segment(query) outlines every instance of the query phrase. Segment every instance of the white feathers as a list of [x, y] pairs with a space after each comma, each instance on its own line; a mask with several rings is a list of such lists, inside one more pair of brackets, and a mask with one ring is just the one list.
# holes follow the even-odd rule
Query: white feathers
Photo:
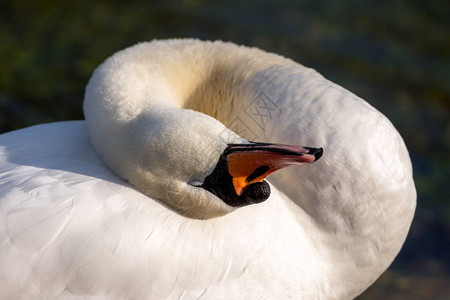
[[[409, 156], [401, 138], [388, 120], [363, 100], [325, 79], [317, 73], [280, 56], [227, 43], [186, 40], [172, 40], [139, 44], [116, 54], [97, 69], [87, 88], [85, 110], [88, 122], [67, 122], [36, 126], [0, 136], [0, 290], [6, 299], [340, 299], [355, 297], [371, 284], [391, 263], [406, 237], [415, 208], [415, 193]], [[231, 130], [247, 139], [322, 147], [325, 153], [319, 162], [300, 168], [292, 167], [270, 177], [272, 195], [266, 202], [234, 210], [209, 193], [194, 185], [210, 173], [227, 143], [246, 141]], [[114, 174], [111, 169], [134, 184], [137, 189]], [[201, 218], [220, 217], [204, 220], [188, 218], [186, 214]], [[191, 108], [213, 116], [214, 118], [183, 108]], [[177, 213], [169, 207], [174, 206], [184, 214]], [[95, 149], [90, 144], [88, 130]]]

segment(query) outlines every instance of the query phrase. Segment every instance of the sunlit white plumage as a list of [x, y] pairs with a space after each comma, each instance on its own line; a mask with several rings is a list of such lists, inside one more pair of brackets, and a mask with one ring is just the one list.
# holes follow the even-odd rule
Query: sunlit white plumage
[[[371, 284], [391, 263], [404, 241], [414, 213], [415, 193], [409, 156], [401, 138], [389, 121], [367, 103], [313, 71], [280, 56], [227, 43], [189, 40], [172, 40], [139, 44], [115, 55], [96, 71], [87, 89], [85, 108], [88, 125], [84, 121], [46, 124], [0, 135], [0, 289], [7, 299], [346, 299], [356, 296]], [[202, 180], [210, 172], [227, 143], [246, 142], [229, 129], [248, 139], [323, 147], [325, 152], [321, 160], [311, 165], [286, 169], [270, 177], [272, 193], [266, 202], [237, 209], [222, 204], [206, 192], [199, 196], [213, 202], [181, 208], [196, 218], [185, 217], [171, 209], [172, 198], [191, 203], [196, 197], [179, 198], [173, 193], [190, 193], [189, 180]], [[161, 202], [145, 196], [103, 164], [97, 152], [110, 167], [141, 189], [150, 188]], [[181, 107], [194, 109], [213, 116], [217, 120], [192, 111], [184, 111]], [[147, 179], [157, 173], [158, 181]], [[88, 128], [95, 150], [91, 145]]]

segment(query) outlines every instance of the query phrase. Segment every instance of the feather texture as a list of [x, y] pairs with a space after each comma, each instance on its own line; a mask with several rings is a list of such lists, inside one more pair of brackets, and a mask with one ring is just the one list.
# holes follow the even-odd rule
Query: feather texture
[[[0, 289], [6, 299], [346, 299], [356, 296], [371, 284], [391, 263], [405, 240], [414, 212], [416, 198], [409, 155], [400, 136], [388, 120], [363, 100], [325, 79], [316, 72], [276, 55], [227, 43], [172, 40], [140, 44], [118, 53], [97, 69], [87, 89], [85, 109], [88, 122], [76, 121], [41, 125], [0, 135]], [[227, 142], [246, 141], [238, 135], [250, 139], [291, 144], [322, 146], [326, 152], [320, 161], [310, 166], [283, 170], [270, 178], [272, 194], [266, 202], [233, 210], [220, 205], [205, 211], [212, 214], [220, 207], [222, 216], [203, 220], [187, 217], [171, 208], [170, 198], [185, 192], [183, 180], [202, 180], [210, 171]], [[146, 171], [154, 178], [152, 183], [140, 183]], [[178, 204], [191, 203], [190, 197], [182, 197]], [[206, 193], [199, 196], [218, 201]], [[131, 181], [132, 185], [110, 170]], [[187, 170], [194, 170], [195, 178]], [[184, 209], [195, 209], [188, 205]]]

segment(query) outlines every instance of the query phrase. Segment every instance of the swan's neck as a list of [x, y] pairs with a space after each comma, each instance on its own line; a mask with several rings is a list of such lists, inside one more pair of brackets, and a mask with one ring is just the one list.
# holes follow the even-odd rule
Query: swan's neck
[[[218, 61], [212, 68], [198, 70], [197, 77], [199, 81], [192, 87], [185, 87], [185, 101], [182, 105], [213, 116], [246, 139], [325, 147], [325, 155], [322, 161], [304, 168], [292, 168], [275, 175], [270, 182], [290, 199], [284, 203], [301, 228], [310, 228], [309, 239], [315, 241], [334, 266], [334, 278], [341, 278], [343, 286], [348, 286], [349, 279], [355, 282], [355, 295], [359, 294], [363, 282], [367, 285], [373, 282], [389, 265], [397, 254], [406, 237], [415, 209], [415, 198], [409, 156], [401, 138], [386, 118], [359, 98], [326, 80], [313, 70], [301, 67], [286, 59], [277, 57], [265, 57], [264, 61], [259, 61], [257, 53], [246, 53], [243, 58], [233, 60], [233, 64]], [[194, 75], [190, 72], [176, 72], [187, 81]], [[225, 53], [211, 53], [212, 57], [226, 57]], [[342, 130], [329, 130], [334, 127]]]
[[[319, 162], [307, 167], [286, 169], [270, 178], [271, 182], [287, 200], [282, 205], [291, 213], [288, 222], [310, 230], [301, 230], [305, 234], [301, 239], [309, 241], [328, 258], [336, 279], [343, 282], [342, 286], [348, 286], [345, 280], [355, 281], [355, 295], [373, 281], [390, 264], [402, 245], [410, 225], [415, 207], [415, 192], [412, 180], [409, 157], [401, 138], [387, 119], [365, 102], [343, 89], [326, 80], [313, 70], [305, 68], [287, 59], [257, 50], [225, 44], [174, 41], [163, 46], [157, 43], [140, 45], [126, 50], [114, 56], [112, 66], [120, 66], [103, 85], [105, 90], [100, 89], [95, 93], [118, 94], [122, 100], [116, 102], [113, 97], [105, 100], [111, 102], [106, 111], [103, 105], [92, 109], [92, 114], [106, 114], [115, 122], [90, 125], [90, 130], [101, 132], [112, 130], [126, 137], [122, 124], [134, 119], [145, 109], [151, 109], [153, 105], [162, 103], [181, 108], [190, 108], [212, 116], [244, 138], [251, 140], [324, 147], [324, 154]], [[245, 219], [250, 222], [259, 216]], [[166, 52], [172, 53], [169, 60]]]

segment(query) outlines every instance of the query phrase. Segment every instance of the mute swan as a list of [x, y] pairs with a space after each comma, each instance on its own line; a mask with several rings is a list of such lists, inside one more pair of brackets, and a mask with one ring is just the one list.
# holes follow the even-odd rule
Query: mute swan
[[[389, 266], [404, 242], [414, 214], [416, 197], [409, 155], [401, 137], [386, 118], [363, 100], [325, 79], [316, 72], [275, 54], [222, 42], [204, 42], [187, 39], [142, 43], [117, 53], [97, 68], [86, 89], [84, 108], [87, 120], [38, 125], [0, 136], [0, 289], [5, 299], [351, 299], [364, 291]], [[285, 168], [269, 176], [270, 186], [262, 178], [287, 164], [310, 163], [322, 155], [320, 147], [324, 149], [322, 159], [306, 166]], [[256, 144], [248, 140], [269, 142], [277, 144]], [[286, 144], [316, 147], [306, 148]]]

